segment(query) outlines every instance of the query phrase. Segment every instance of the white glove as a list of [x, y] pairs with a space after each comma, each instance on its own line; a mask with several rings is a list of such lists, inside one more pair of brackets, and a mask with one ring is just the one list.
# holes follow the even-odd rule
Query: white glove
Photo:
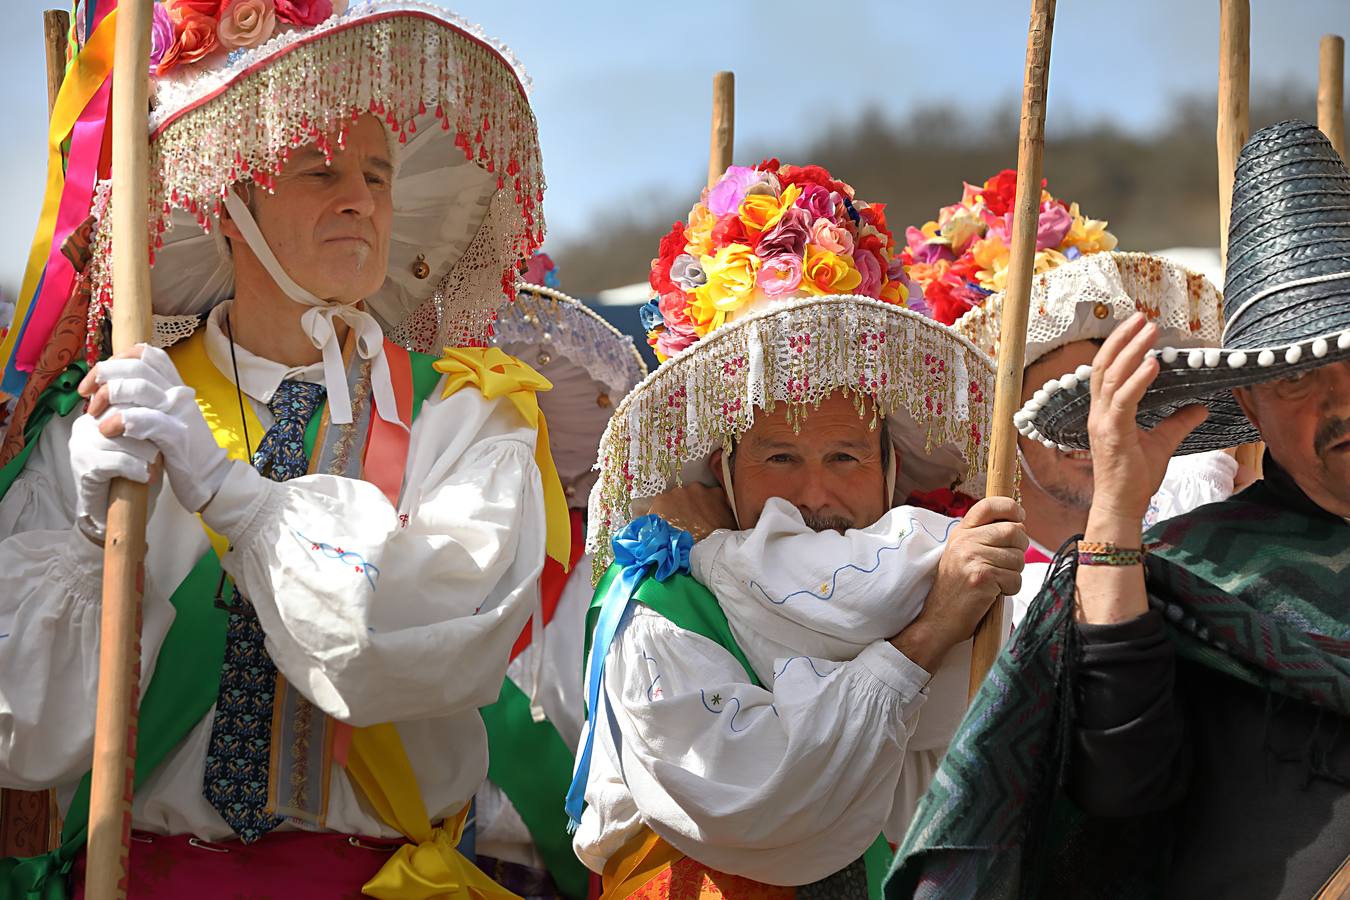
[[86, 536], [101, 544], [105, 537], [109, 484], [113, 478], [123, 478], [140, 483], [149, 483], [150, 468], [158, 453], [157, 449], [147, 442], [126, 437], [107, 438], [98, 431], [99, 420], [85, 413], [73, 423], [69, 446], [70, 458], [76, 489], [76, 524]]
[[195, 401], [195, 392], [184, 385], [172, 362], [163, 350], [145, 345], [140, 359], [130, 358], [106, 360], [95, 367], [95, 379], [108, 387], [109, 413], [122, 413], [126, 437], [139, 440], [152, 446], [163, 456], [165, 471], [173, 492], [185, 509], [197, 513], [215, 496], [234, 462], [219, 445]]

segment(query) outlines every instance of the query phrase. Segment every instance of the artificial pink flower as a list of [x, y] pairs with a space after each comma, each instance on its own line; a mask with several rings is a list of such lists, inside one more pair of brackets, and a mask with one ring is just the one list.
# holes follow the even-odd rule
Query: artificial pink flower
[[1073, 225], [1073, 216], [1058, 202], [1043, 203], [1038, 219], [1037, 250], [1058, 248]]
[[817, 184], [809, 183], [802, 186], [802, 194], [795, 204], [810, 215], [811, 222], [822, 218], [828, 219], [833, 217], [835, 209], [835, 195], [827, 189]]
[[767, 259], [762, 262], [756, 276], [756, 287], [767, 297], [779, 297], [792, 293], [800, 286], [802, 277], [802, 258], [795, 255], [786, 254]]
[[217, 33], [220, 45], [226, 49], [249, 48], [259, 45], [272, 36], [276, 25], [275, 0], [227, 0], [222, 7]]
[[171, 10], [176, 26], [176, 36], [174, 42], [164, 53], [156, 69], [156, 74], [161, 76], [181, 63], [196, 63], [216, 49], [218, 45], [216, 20], [210, 16], [196, 12], [189, 8], [180, 7]]
[[808, 240], [811, 219], [807, 211], [799, 207], [794, 207], [785, 211], [782, 217], [774, 227], [762, 235], [755, 247], [757, 255], [766, 259], [773, 257], [788, 255], [795, 256], [800, 260], [805, 254], [805, 247]]
[[810, 229], [810, 242], [822, 250], [851, 257], [854, 247], [853, 237], [845, 230], [835, 225], [827, 219], [817, 219]]
[[861, 276], [861, 282], [856, 289], [856, 293], [876, 299], [880, 299], [880, 294], [884, 279], [881, 265], [874, 253], [866, 249], [858, 248], [853, 255], [854, 262]]
[[282, 22], [292, 24], [306, 26], [316, 25], [332, 16], [334, 11], [332, 0], [276, 0], [275, 5], [277, 19]]

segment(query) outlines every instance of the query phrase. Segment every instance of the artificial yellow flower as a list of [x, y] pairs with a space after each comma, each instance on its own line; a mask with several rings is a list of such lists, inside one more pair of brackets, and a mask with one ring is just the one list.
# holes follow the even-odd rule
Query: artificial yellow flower
[[855, 289], [861, 284], [862, 278], [853, 261], [850, 257], [819, 249], [814, 245], [807, 245], [801, 285], [810, 293], [820, 295], [845, 294]]
[[986, 237], [975, 242], [969, 251], [980, 270], [977, 276], [981, 287], [992, 290], [1001, 290], [1003, 286], [1002, 281], [1006, 281], [1006, 273], [1010, 255], [1009, 247], [998, 237]]
[[955, 252], [960, 253], [967, 245], [972, 240], [983, 236], [987, 230], [987, 226], [982, 218], [972, 210], [961, 209], [948, 218], [941, 228], [941, 236], [946, 239]]
[[691, 209], [685, 231], [685, 238], [688, 243], [686, 252], [700, 258], [712, 252], [712, 242], [711, 235], [717, 218], [704, 204], [698, 204]]
[[749, 236], [756, 237], [772, 229], [801, 194], [801, 188], [793, 183], [785, 189], [780, 197], [775, 197], [769, 194], [748, 194], [742, 202], [739, 211], [739, 216]]
[[1061, 245], [1067, 247], [1076, 247], [1084, 255], [1092, 253], [1114, 250], [1117, 245], [1117, 238], [1107, 230], [1107, 221], [1089, 219], [1081, 215], [1078, 204], [1072, 203], [1069, 211], [1073, 218], [1072, 224]]
[[730, 244], [719, 249], [715, 255], [700, 257], [707, 281], [694, 290], [694, 300], [687, 308], [697, 334], [701, 337], [725, 323], [728, 314], [736, 310], [752, 297], [760, 261], [749, 246], [742, 244]]

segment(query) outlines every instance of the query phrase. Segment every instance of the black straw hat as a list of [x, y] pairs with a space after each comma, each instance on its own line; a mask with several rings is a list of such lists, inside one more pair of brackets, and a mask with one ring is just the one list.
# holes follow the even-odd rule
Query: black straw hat
[[[1140, 402], [1138, 423], [1151, 428], [1180, 408], [1199, 403], [1209, 407], [1210, 417], [1182, 443], [1178, 453], [1191, 453], [1260, 440], [1233, 397], [1231, 389], [1279, 379], [1350, 358], [1350, 173], [1329, 141], [1314, 125], [1292, 120], [1258, 131], [1241, 151], [1235, 175], [1224, 292], [1225, 327], [1220, 347], [1179, 350], [1171, 347], [1153, 351], [1161, 371]], [[1015, 417], [1021, 433], [1062, 449], [1086, 449], [1090, 366], [1082, 366], [1038, 392]]]

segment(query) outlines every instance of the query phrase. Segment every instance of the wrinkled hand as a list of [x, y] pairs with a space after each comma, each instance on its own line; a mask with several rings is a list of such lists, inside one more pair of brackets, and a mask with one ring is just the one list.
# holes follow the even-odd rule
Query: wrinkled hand
[[1157, 328], [1138, 312], [1110, 335], [1093, 360], [1091, 382], [1091, 406], [1088, 423], [1095, 484], [1090, 517], [1102, 523], [1132, 524], [1136, 528], [1147, 512], [1151, 497], [1159, 490], [1169, 461], [1184, 438], [1204, 421], [1208, 413], [1203, 406], [1189, 406], [1174, 413], [1151, 430], [1141, 429], [1135, 421], [1139, 402], [1159, 372], [1159, 363], [1149, 352], [1157, 340]]
[[952, 646], [970, 637], [996, 598], [1017, 593], [1021, 586], [1021, 575], [1029, 540], [1023, 526], [1024, 512], [1012, 498], [990, 497], [976, 503], [950, 533], [922, 611], [913, 623], [892, 640], [893, 645], [908, 657], [931, 673]]
[[140, 345], [97, 364], [80, 383], [79, 393], [89, 399], [89, 414], [98, 420], [98, 432], [105, 438], [133, 439], [160, 452], [171, 488], [181, 504], [191, 512], [200, 511], [219, 490], [232, 463], [217, 442], [195, 401], [195, 392], [184, 384], [168, 355], [158, 348]]
[[688, 531], [696, 541], [701, 540], [716, 530], [737, 528], [735, 518], [721, 488], [695, 484], [688, 484], [665, 492], [652, 498], [648, 512], [660, 516], [673, 526]]

